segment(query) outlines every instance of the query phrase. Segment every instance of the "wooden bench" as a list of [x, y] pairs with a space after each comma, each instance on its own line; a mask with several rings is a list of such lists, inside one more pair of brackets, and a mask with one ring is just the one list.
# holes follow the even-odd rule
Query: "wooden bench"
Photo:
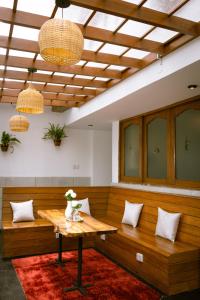
[[[101, 220], [119, 228], [118, 233], [110, 236], [107, 236], [105, 240], [97, 239], [96, 244], [97, 249], [103, 252], [119, 263], [168, 295], [176, 294], [182, 292], [192, 290], [200, 287], [200, 262], [199, 258], [200, 238], [200, 199], [195, 198], [140, 191], [121, 188], [112, 187], [109, 194], [107, 214]], [[177, 241], [174, 243], [160, 237], [154, 235], [157, 218], [157, 208], [160, 207], [168, 211], [175, 212], [181, 212], [182, 214], [177, 236]], [[139, 221], [139, 225], [136, 229], [129, 225], [121, 224], [124, 208], [125, 200], [137, 203], [145, 203]], [[142, 253], [144, 258], [143, 262], [136, 261], [136, 253]]]
[[[51, 188], [35, 187], [31, 188], [25, 187], [27, 188], [4, 188], [3, 191], [2, 222], [3, 236], [3, 258], [10, 257], [38, 254], [57, 251], [58, 245], [55, 235], [52, 224], [46, 220], [40, 219], [36, 212], [40, 209], [61, 209], [66, 207], [66, 201], [64, 198], [64, 194], [69, 188], [55, 187]], [[109, 188], [103, 187], [76, 187], [77, 199], [83, 199], [87, 197], [89, 198], [92, 215], [98, 218], [104, 215], [106, 210]], [[10, 206], [10, 202], [20, 202], [29, 200], [33, 199], [34, 214], [36, 219], [32, 222], [28, 222], [12, 223], [12, 210]], [[77, 239], [63, 239], [63, 246], [65, 250], [74, 249], [77, 247]], [[84, 239], [84, 247], [94, 247], [94, 240], [90, 238], [91, 239]]]

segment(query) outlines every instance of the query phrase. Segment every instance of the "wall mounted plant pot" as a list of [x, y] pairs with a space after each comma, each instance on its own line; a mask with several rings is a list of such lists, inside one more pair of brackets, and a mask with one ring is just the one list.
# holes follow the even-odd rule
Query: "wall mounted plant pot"
[[54, 140], [54, 145], [56, 146], [60, 146], [61, 142], [61, 140]]
[[2, 152], [7, 152], [9, 145], [1, 145], [1, 148]]

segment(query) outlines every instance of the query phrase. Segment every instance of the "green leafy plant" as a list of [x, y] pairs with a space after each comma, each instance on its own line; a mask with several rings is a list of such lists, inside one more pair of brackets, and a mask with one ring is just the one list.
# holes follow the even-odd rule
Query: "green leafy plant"
[[6, 152], [11, 144], [12, 148], [13, 146], [13, 144], [17, 143], [21, 143], [16, 137], [11, 134], [6, 132], [7, 131], [3, 131], [1, 137], [0, 143], [1, 149], [4, 152]]
[[43, 139], [52, 139], [54, 142], [55, 146], [60, 146], [61, 142], [62, 139], [66, 137], [65, 130], [66, 126], [61, 126], [58, 124], [49, 123], [49, 128], [45, 128], [47, 131], [44, 135]]

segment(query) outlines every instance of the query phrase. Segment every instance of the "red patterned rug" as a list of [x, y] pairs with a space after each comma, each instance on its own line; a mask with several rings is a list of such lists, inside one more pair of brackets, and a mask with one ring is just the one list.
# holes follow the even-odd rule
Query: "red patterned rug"
[[69, 292], [67, 293], [63, 291], [63, 287], [68, 287], [72, 286], [76, 279], [77, 269], [77, 251], [64, 252], [62, 257], [68, 260], [63, 267], [56, 265], [54, 260], [57, 258], [57, 254], [50, 254], [17, 259], [13, 259], [12, 262], [24, 291], [27, 300], [80, 300], [84, 299], [91, 300], [146, 300], [156, 300], [160, 299], [160, 294], [155, 290], [137, 279], [101, 254], [92, 249], [85, 249], [83, 252], [83, 284], [89, 283], [93, 285], [87, 288], [88, 294], [87, 296], [83, 296], [77, 291]]

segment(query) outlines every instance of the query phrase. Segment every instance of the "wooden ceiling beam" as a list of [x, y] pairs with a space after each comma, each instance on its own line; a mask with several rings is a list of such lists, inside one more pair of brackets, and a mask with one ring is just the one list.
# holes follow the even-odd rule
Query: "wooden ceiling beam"
[[[126, 57], [120, 57], [116, 55], [109, 54], [103, 53], [96, 53], [92, 51], [84, 50], [81, 59], [83, 60], [102, 63], [109, 64], [113, 64], [127, 67], [131, 67], [142, 68], [143, 64], [142, 60]], [[39, 47], [37, 42], [35, 41], [26, 40], [17, 38], [12, 38], [9, 44], [9, 48], [22, 51], [39, 53]], [[2, 36], [0, 36], [0, 47], [7, 48], [8, 44], [8, 37]]]
[[[107, 83], [103, 81], [97, 80], [92, 80], [76, 78], [72, 78], [61, 76], [53, 76], [42, 74], [37, 73], [33, 74], [32, 79], [33, 81], [46, 82], [51, 83], [66, 84], [79, 86], [83, 86], [105, 88], [107, 87]], [[28, 73], [24, 72], [6, 70], [4, 73], [1, 69], [0, 72], [0, 77], [4, 77], [9, 79], [26, 80], [30, 80], [30, 78], [28, 78]]]
[[97, 10], [106, 13], [134, 20], [135, 21], [141, 22], [152, 25], [180, 32], [181, 33], [196, 36], [198, 36], [200, 32], [200, 24], [181, 18], [174, 16], [169, 16], [165, 13], [164, 13], [144, 7], [139, 7], [135, 4], [119, 0], [95, 0], [91, 1], [85, 0], [71, 0], [72, 4], [88, 8], [88, 9]]
[[33, 67], [39, 70], [42, 70], [54, 72], [60, 72], [78, 75], [82, 75], [99, 77], [103, 77], [115, 79], [121, 79], [121, 73], [120, 71], [110, 70], [102, 70], [101, 68], [91, 67], [84, 67], [77, 65], [65, 67], [63, 66], [58, 66], [50, 64], [42, 60], [38, 60], [34, 61], [30, 58], [25, 58], [13, 56], [9, 56], [6, 61], [6, 56], [4, 55], [0, 55], [0, 64], [10, 66], [12, 67], [25, 68]]
[[[56, 100], [51, 100], [45, 99], [44, 101], [44, 105], [47, 106], [60, 106], [68, 108], [75, 107], [76, 107], [78, 102], [77, 102], [73, 100], [69, 101], [70, 102], [66, 101]], [[5, 96], [1, 96], [0, 98], [0, 102], [3, 103], [16, 103], [17, 101], [17, 97]]]
[[[102, 92], [102, 90], [98, 89], [89, 89], [91, 88], [84, 89], [86, 88], [68, 87], [67, 85], [64, 89], [62, 86], [51, 85], [47, 84], [44, 88], [44, 84], [39, 84], [34, 83], [34, 87], [39, 91], [43, 91], [57, 93], [63, 93], [70, 94], [81, 95], [96, 96]], [[5, 81], [4, 83], [4, 88], [11, 89], [16, 89], [20, 90], [24, 89], [28, 87], [28, 83], [24, 84], [25, 83], [10, 81]], [[3, 82], [4, 81], [0, 80], [0, 88], [2, 88], [3, 86]]]
[[[154, 41], [146, 40], [141, 40], [140, 38], [124, 34], [118, 33], [113, 34], [111, 31], [103, 29], [90, 26], [85, 26], [81, 24], [77, 24], [81, 30], [85, 38], [118, 45], [131, 48], [152, 52], [156, 52], [162, 54], [162, 44]], [[39, 29], [42, 25], [48, 18], [46, 17], [28, 13], [26, 12], [17, 11], [13, 19], [11, 16], [11, 12], [12, 10], [8, 8], [0, 7], [0, 20], [13, 24], [24, 26], [32, 28]]]

